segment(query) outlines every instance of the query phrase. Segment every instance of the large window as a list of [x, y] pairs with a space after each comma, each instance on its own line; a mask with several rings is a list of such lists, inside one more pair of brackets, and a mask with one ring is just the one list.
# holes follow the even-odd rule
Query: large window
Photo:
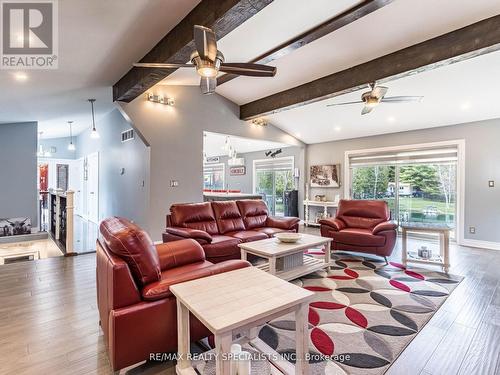
[[259, 160], [255, 160], [253, 164], [253, 171], [254, 193], [262, 195], [267, 204], [272, 215], [280, 216], [284, 216], [284, 191], [294, 189], [293, 183], [294, 157], [285, 157], [283, 158], [275, 158]]
[[409, 222], [444, 223], [456, 227], [457, 197], [457, 146], [449, 147], [434, 148], [380, 153], [356, 154], [349, 157], [350, 175], [350, 194], [353, 199], [382, 199], [388, 202], [391, 212], [392, 219], [400, 223]]
[[212, 164], [204, 164], [203, 169], [203, 173], [204, 181], [203, 188], [206, 190], [219, 190], [224, 189], [225, 185], [225, 167], [224, 163], [216, 163]]

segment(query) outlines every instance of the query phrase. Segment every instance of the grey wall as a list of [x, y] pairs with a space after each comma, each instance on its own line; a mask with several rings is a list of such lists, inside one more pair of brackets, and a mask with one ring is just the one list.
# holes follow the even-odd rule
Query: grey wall
[[[134, 221], [143, 227], [147, 227], [147, 212], [149, 204], [149, 172], [150, 166], [149, 149], [136, 134], [135, 139], [122, 143], [120, 133], [131, 128], [131, 126], [116, 108], [107, 115], [100, 119], [97, 126], [101, 139], [90, 139], [90, 128], [77, 136], [77, 143], [76, 158], [80, 158], [99, 151], [99, 220], [112, 216], [122, 216]], [[121, 168], [125, 168], [125, 174], [121, 174]]]
[[37, 148], [37, 122], [30, 122], [28, 123], [0, 124], [0, 218], [26, 217], [30, 217], [33, 227], [38, 226], [37, 191], [37, 160], [36, 156]]
[[[151, 147], [151, 165], [149, 225], [150, 234], [154, 240], [159, 240], [165, 225], [165, 216], [171, 204], [179, 202], [194, 202], [202, 200], [203, 168], [203, 131], [207, 131], [273, 141], [304, 147], [302, 143], [274, 126], [259, 127], [240, 120], [238, 106], [216, 94], [207, 96], [202, 95], [198, 86], [157, 86], [151, 91], [175, 99], [175, 106], [171, 107], [146, 101], [144, 96], [140, 96], [130, 103], [120, 103], [125, 114], [142, 134]], [[170, 180], [179, 180], [179, 187], [170, 187]]]
[[[340, 141], [309, 145], [306, 152], [307, 166], [326, 163], [341, 163], [344, 169], [344, 153], [348, 150], [364, 149], [371, 148], [461, 139], [465, 139], [465, 212], [464, 232], [465, 238], [485, 241], [500, 242], [500, 119], [496, 119], [465, 124], [375, 136]], [[343, 195], [343, 189], [330, 189], [327, 194], [331, 196], [336, 193]], [[488, 188], [488, 180], [496, 180], [495, 188]], [[468, 229], [471, 225], [476, 227], [476, 234], [470, 234]], [[310, 196], [316, 194], [319, 190], [313, 189]], [[342, 178], [344, 173], [342, 169]]]
[[[48, 151], [52, 147], [56, 147], [56, 152], [51, 154], [50, 158], [63, 159], [76, 159], [76, 151], [71, 151], [67, 148], [70, 142], [70, 137], [61, 137], [63, 138], [41, 139], [38, 140], [38, 144], [43, 146], [44, 151]], [[73, 142], [76, 146], [77, 137], [74, 137]]]

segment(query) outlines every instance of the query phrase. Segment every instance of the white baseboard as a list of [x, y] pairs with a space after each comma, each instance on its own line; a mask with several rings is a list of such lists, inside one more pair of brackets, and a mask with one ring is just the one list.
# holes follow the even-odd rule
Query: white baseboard
[[480, 240], [468, 239], [463, 239], [461, 245], [470, 247], [481, 248], [492, 250], [500, 250], [500, 243], [498, 242], [484, 241]]

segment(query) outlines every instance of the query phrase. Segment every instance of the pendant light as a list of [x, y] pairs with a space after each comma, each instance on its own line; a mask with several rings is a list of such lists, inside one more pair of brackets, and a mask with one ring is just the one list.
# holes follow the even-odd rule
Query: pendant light
[[73, 142], [72, 129], [72, 125], [73, 121], [68, 121], [69, 126], [70, 130], [70, 142], [68, 146], [68, 150], [71, 151], [75, 151], [76, 149], [75, 144]]
[[96, 99], [89, 99], [87, 100], [91, 103], [92, 119], [92, 130], [90, 136], [92, 139], [96, 139], [100, 138], [100, 136], [96, 129], [95, 123], [94, 108], [94, 101], [95, 103]]

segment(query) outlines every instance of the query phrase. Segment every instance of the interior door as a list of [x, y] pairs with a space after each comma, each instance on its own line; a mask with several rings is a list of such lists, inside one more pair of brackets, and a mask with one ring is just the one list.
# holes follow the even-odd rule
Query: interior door
[[87, 219], [96, 223], [100, 222], [99, 221], [99, 158], [98, 153], [94, 153], [87, 157], [87, 186], [86, 191], [87, 195], [86, 199], [87, 203]]
[[76, 160], [74, 164], [74, 173], [71, 174], [74, 178], [71, 184], [75, 192], [74, 197], [74, 210], [75, 214], [81, 216], [85, 216], [84, 205], [83, 206], [84, 198], [83, 192], [84, 178], [84, 158], [79, 158], [81, 159]]

